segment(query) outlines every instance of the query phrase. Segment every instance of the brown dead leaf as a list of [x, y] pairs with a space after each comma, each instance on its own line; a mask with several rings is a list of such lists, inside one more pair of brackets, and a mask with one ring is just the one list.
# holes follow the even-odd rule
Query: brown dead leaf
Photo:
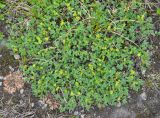
[[17, 91], [15, 90], [18, 90], [22, 88], [23, 88], [24, 84], [24, 79], [23, 81], [22, 74], [19, 72], [15, 72], [11, 73], [4, 78], [6, 78], [3, 83], [4, 85], [4, 90], [9, 93], [12, 94], [15, 92]]
[[51, 110], [57, 109], [61, 106], [60, 105], [54, 98], [51, 94], [49, 94], [44, 98], [44, 102], [49, 105], [49, 106]]

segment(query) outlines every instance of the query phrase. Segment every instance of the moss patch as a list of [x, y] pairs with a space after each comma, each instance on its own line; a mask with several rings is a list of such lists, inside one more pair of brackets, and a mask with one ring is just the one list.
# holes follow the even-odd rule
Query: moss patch
[[18, 68], [19, 64], [17, 60], [15, 60], [13, 55], [11, 55], [9, 50], [4, 46], [3, 46], [1, 47], [0, 48], [0, 56], [1, 54], [0, 59], [0, 74], [1, 76], [5, 76], [11, 71], [9, 67], [10, 67], [10, 66], [16, 70]]

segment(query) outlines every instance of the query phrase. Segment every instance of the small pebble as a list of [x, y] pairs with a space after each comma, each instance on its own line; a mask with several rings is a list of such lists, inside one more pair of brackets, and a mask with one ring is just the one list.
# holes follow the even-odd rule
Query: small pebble
[[85, 118], [85, 114], [81, 114], [80, 117], [81, 118]]
[[147, 70], [142, 70], [142, 74], [145, 75], [146, 71]]
[[0, 75], [0, 80], [3, 80], [5, 78], [1, 76]]
[[10, 66], [9, 65], [9, 68], [13, 73], [14, 69], [14, 68]]
[[14, 56], [15, 59], [19, 60], [20, 59], [20, 55], [16, 54]]
[[129, 100], [131, 97], [130, 93], [128, 96]]
[[0, 55], [0, 59], [2, 56], [3, 55]]
[[23, 104], [23, 100], [18, 101], [21, 103], [19, 104]]
[[79, 113], [80, 112], [76, 111], [75, 110], [74, 115], [78, 115]]
[[31, 107], [34, 107], [34, 103], [31, 103]]
[[44, 104], [45, 103], [41, 100], [39, 100], [38, 103], [39, 106], [43, 106]]
[[24, 93], [24, 89], [21, 89], [20, 92], [20, 94], [23, 94]]
[[42, 109], [46, 109], [47, 108], [47, 104], [44, 104], [42, 108]]
[[83, 113], [86, 112], [84, 110], [84, 109], [79, 112]]
[[143, 92], [140, 96], [142, 100], [147, 100], [147, 96], [145, 92]]
[[117, 107], [121, 107], [121, 103], [119, 103], [121, 102], [117, 103], [116, 107], [117, 105]]
[[43, 102], [45, 101], [39, 100], [38, 103], [39, 107], [42, 107], [40, 108], [45, 109], [47, 106], [48, 105]]

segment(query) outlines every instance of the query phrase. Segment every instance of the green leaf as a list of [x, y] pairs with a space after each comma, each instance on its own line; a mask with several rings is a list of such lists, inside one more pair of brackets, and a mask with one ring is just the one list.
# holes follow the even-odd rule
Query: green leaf
[[0, 3], [0, 9], [3, 9], [6, 5], [2, 3]]
[[159, 7], [156, 11], [157, 14], [160, 15], [160, 9]]

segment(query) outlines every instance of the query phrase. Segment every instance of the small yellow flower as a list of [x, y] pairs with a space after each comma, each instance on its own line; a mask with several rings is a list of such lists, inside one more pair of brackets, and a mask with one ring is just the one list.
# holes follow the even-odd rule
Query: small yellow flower
[[34, 69], [36, 66], [36, 64], [33, 64]]
[[57, 91], [61, 88], [59, 87], [57, 87], [56, 90]]
[[48, 41], [49, 39], [49, 37], [45, 37], [45, 41]]
[[120, 101], [121, 99], [121, 97], [117, 97], [119, 98], [116, 100]]
[[36, 38], [39, 44], [43, 43], [42, 42], [41, 38], [38, 36]]
[[110, 47], [110, 51], [113, 51], [115, 49], [111, 48]]
[[51, 27], [48, 27], [48, 30], [51, 30]]
[[78, 16], [77, 15], [75, 19], [78, 21], [80, 20], [80, 17]]
[[74, 93], [71, 91], [70, 95], [73, 96], [74, 96]]
[[41, 22], [40, 25], [41, 26], [43, 26], [45, 24]]
[[60, 69], [59, 74], [62, 75], [64, 71], [62, 69], [61, 71]]
[[105, 46], [103, 46], [102, 49], [104, 49], [104, 50], [108, 48]]
[[77, 15], [76, 11], [75, 13], [74, 11], [73, 16], [76, 17]]
[[81, 95], [81, 93], [79, 92], [77, 92], [77, 95]]
[[63, 26], [65, 24], [63, 20], [61, 20], [60, 26]]
[[131, 75], [134, 75], [135, 73], [135, 71], [133, 70], [131, 70]]
[[117, 88], [120, 84], [119, 80], [118, 82], [117, 80], [115, 85]]
[[141, 55], [141, 53], [138, 53], [138, 57], [142, 56]]
[[100, 39], [99, 38], [101, 37], [100, 34], [96, 34], [96, 38]]
[[16, 52], [19, 50], [16, 48], [14, 48], [13, 51]]
[[116, 52], [119, 52], [119, 49], [116, 49]]
[[79, 86], [79, 83], [77, 82], [74, 83], [76, 84], [74, 85]]
[[110, 92], [111, 96], [113, 93], [112, 89]]

